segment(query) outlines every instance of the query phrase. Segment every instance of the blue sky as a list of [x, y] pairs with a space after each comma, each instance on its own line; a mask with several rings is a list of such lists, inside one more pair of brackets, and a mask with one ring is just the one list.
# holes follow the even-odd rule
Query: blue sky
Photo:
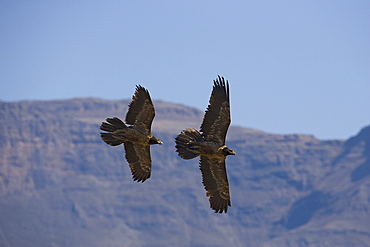
[[344, 139], [354, 135], [370, 121], [370, 0], [349, 1], [186, 1], [1, 1], [0, 8], [0, 101], [64, 99], [79, 97], [94, 97], [106, 99], [124, 99], [131, 98], [135, 85], [140, 84], [148, 88], [153, 99], [188, 105], [203, 110], [207, 107], [213, 80], [220, 74], [230, 81], [232, 116], [232, 124], [253, 128], [272, 133], [285, 134], [301, 133], [312, 134], [321, 139]]

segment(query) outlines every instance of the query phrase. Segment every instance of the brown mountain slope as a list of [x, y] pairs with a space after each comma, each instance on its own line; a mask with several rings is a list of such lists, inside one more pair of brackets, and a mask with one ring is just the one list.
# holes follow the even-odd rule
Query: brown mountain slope
[[184, 106], [154, 100], [157, 113], [153, 123], [153, 133], [163, 141], [165, 145], [152, 147], [153, 172], [151, 178], [141, 185], [132, 181], [128, 165], [125, 160], [123, 147], [110, 147], [100, 140], [99, 125], [107, 117], [124, 117], [129, 100], [109, 101], [97, 99], [73, 99], [56, 101], [37, 101], [6, 103], [0, 101], [0, 232], [0, 246], [247, 246], [356, 246], [366, 246], [370, 241], [370, 216], [369, 127], [365, 128], [357, 135], [347, 141], [334, 140], [322, 141], [308, 135], [274, 135], [255, 130], [232, 126], [228, 135], [227, 145], [236, 151], [237, 155], [229, 158], [227, 163], [232, 206], [226, 215], [214, 214], [210, 209], [203, 190], [197, 160], [183, 161], [175, 153], [174, 138], [183, 128], [190, 127], [199, 128], [203, 115], [202, 111]]

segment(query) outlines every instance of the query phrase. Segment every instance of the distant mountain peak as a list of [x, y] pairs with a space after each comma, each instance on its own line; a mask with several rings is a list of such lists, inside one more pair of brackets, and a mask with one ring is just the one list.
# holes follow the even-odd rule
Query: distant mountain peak
[[153, 147], [151, 152], [153, 169], [151, 180], [141, 184], [131, 182], [131, 173], [123, 157], [122, 146], [108, 147], [99, 137], [99, 125], [107, 117], [124, 117], [129, 100], [107, 100], [92, 98], [76, 98], [67, 100], [0, 102], [0, 246], [120, 246], [124, 243], [133, 246], [243, 246], [247, 243], [251, 246], [314, 246], [318, 243], [327, 246], [367, 246], [370, 241], [370, 211], [369, 204], [370, 192], [369, 160], [370, 126], [365, 127], [355, 136], [346, 141], [338, 140], [323, 141], [309, 135], [278, 135], [232, 125], [226, 142], [238, 155], [228, 158], [227, 168], [233, 205], [226, 215], [215, 215], [208, 207], [208, 201], [204, 194], [198, 161], [184, 162], [175, 152], [175, 136], [184, 128], [190, 127], [199, 128], [203, 117], [203, 111], [188, 106], [153, 100], [157, 115], [153, 122], [153, 133], [166, 144], [160, 147]]

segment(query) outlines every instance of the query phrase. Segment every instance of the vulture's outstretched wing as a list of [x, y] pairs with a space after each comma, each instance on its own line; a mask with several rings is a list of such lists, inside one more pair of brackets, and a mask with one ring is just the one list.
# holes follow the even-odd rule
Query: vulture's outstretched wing
[[130, 102], [128, 111], [125, 120], [126, 124], [135, 125], [136, 127], [143, 128], [149, 131], [151, 130], [151, 125], [155, 115], [154, 107], [150, 96], [148, 91], [142, 86], [138, 85], [134, 94], [131, 102]]
[[205, 114], [200, 130], [206, 141], [214, 141], [225, 145], [225, 140], [227, 131], [231, 122], [230, 112], [229, 93], [229, 85], [227, 80], [226, 83], [223, 77], [218, 76], [218, 79], [214, 80], [214, 84], [208, 107]]
[[143, 182], [150, 177], [151, 173], [151, 165], [150, 146], [148, 145], [144, 145], [138, 144], [131, 142], [124, 142], [125, 154], [126, 159], [129, 164], [133, 177], [133, 181]]
[[210, 207], [217, 213], [227, 212], [228, 206], [231, 206], [230, 200], [229, 185], [226, 172], [225, 161], [225, 157], [218, 159], [211, 159], [205, 156], [201, 155], [200, 158], [200, 169], [202, 173], [203, 180], [203, 184], [207, 192], [207, 196], [209, 197]]

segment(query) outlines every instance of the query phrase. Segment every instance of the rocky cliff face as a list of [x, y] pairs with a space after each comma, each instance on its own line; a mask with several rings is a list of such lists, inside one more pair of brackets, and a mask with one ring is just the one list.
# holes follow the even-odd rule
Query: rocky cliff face
[[96, 99], [73, 99], [57, 101], [37, 101], [8, 103], [0, 102], [0, 246], [263, 246], [367, 246], [370, 241], [370, 127], [363, 128], [359, 134], [346, 141], [336, 140], [322, 141], [308, 135], [274, 135], [255, 130], [232, 126], [228, 135], [227, 145], [236, 151], [237, 155], [226, 159], [232, 200], [232, 206], [227, 214], [214, 214], [209, 206], [201, 181], [201, 176], [196, 159], [186, 161], [179, 158], [175, 152], [174, 141], [176, 134], [186, 127], [199, 128], [204, 113], [196, 109], [155, 100], [156, 116], [153, 125], [153, 133], [166, 144], [152, 147], [153, 172], [151, 178], [144, 183], [133, 182], [128, 165], [125, 160], [123, 147], [110, 147], [100, 140], [99, 125], [107, 117], [117, 116], [124, 119], [129, 101], [107, 101]]

